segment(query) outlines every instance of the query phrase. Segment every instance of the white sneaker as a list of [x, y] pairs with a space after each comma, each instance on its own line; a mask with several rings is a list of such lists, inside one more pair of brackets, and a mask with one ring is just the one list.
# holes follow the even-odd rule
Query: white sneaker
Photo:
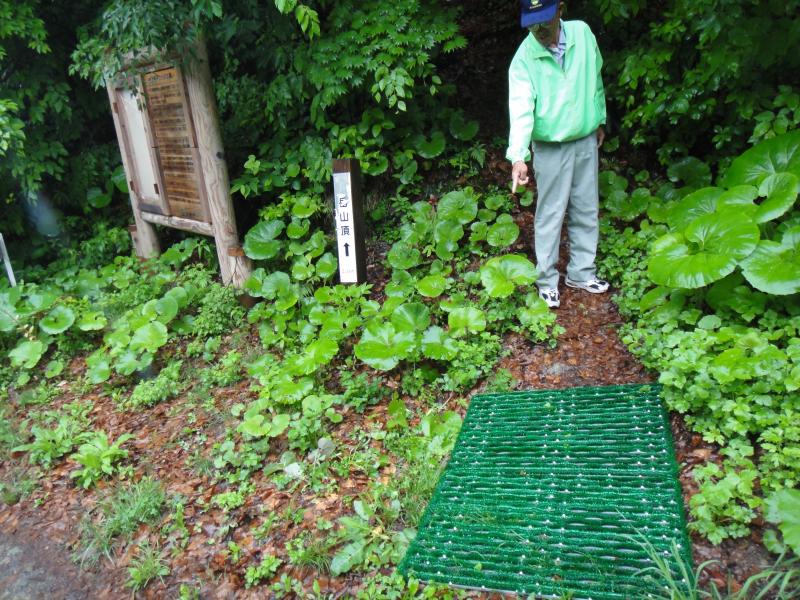
[[560, 295], [557, 289], [546, 288], [546, 289], [539, 289], [539, 295], [545, 302], [549, 308], [558, 308], [560, 305]]
[[596, 277], [595, 277], [583, 282], [576, 282], [566, 277], [565, 282], [568, 287], [579, 289], [595, 294], [605, 293], [609, 288], [609, 283]]

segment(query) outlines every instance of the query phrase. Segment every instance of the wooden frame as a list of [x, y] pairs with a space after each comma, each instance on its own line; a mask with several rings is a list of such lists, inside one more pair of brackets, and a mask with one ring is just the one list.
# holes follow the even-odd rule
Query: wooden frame
[[[145, 258], [157, 255], [160, 251], [155, 225], [166, 226], [214, 237], [223, 281], [241, 288], [251, 272], [251, 263], [241, 250], [230, 196], [228, 175], [219, 128], [218, 118], [205, 45], [198, 42], [192, 58], [185, 67], [161, 63], [144, 66], [141, 76], [128, 76], [119, 81], [106, 83], [124, 168], [128, 182], [134, 223], [130, 230], [138, 256]], [[131, 118], [129, 96], [132, 92], [137, 100], [137, 106], [143, 115]], [[145, 189], [151, 184], [147, 165], [153, 168], [153, 190]]]

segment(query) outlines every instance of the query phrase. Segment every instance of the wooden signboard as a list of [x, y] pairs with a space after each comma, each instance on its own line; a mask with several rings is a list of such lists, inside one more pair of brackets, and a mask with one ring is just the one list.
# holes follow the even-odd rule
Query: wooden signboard
[[154, 154], [158, 162], [164, 185], [164, 193], [171, 215], [197, 221], [210, 222], [206, 201], [203, 191], [203, 176], [200, 166], [196, 135], [193, 130], [188, 101], [185, 94], [185, 87], [179, 70], [175, 66], [148, 72], [141, 78], [154, 146]]
[[195, 56], [184, 70], [175, 65], [155, 64], [144, 68], [142, 74], [107, 86], [124, 166], [128, 181], [135, 223], [131, 232], [137, 252], [142, 258], [157, 255], [160, 250], [154, 225], [163, 225], [214, 237], [223, 280], [240, 288], [250, 274], [251, 266], [240, 247], [229, 189], [229, 182], [219, 130], [217, 113], [205, 47], [199, 44]]

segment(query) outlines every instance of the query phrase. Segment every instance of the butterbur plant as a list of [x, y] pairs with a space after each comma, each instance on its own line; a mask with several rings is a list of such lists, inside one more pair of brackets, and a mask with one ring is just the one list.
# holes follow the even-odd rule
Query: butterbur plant
[[70, 458], [84, 467], [71, 473], [70, 477], [76, 479], [77, 484], [86, 489], [92, 486], [105, 475], [112, 476], [117, 470], [117, 463], [128, 456], [128, 451], [121, 448], [122, 444], [135, 437], [130, 434], [122, 434], [113, 444], [109, 442], [107, 434], [102, 431], [97, 431], [83, 444], [79, 448]]
[[653, 242], [648, 262], [648, 275], [655, 284], [675, 288], [701, 288], [722, 279], [738, 268], [748, 283], [758, 290], [775, 295], [788, 295], [800, 292], [800, 226], [791, 217], [800, 187], [800, 130], [770, 139], [757, 145], [736, 158], [717, 187], [702, 187], [687, 194], [679, 201], [651, 216], [665, 220], [670, 228], [668, 233]]

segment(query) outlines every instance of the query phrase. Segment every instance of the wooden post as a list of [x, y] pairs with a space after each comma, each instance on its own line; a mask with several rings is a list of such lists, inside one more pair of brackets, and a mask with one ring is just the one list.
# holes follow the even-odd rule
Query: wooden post
[[112, 110], [112, 115], [120, 150], [123, 166], [129, 186], [129, 196], [135, 223], [134, 229], [130, 231], [136, 253], [141, 258], [150, 258], [160, 255], [160, 245], [155, 227], [142, 218], [138, 198], [131, 182], [135, 181], [133, 156], [129, 156], [130, 149], [125, 141], [127, 136], [118, 111], [117, 100], [113, 82], [107, 82], [107, 90]]
[[201, 41], [196, 46], [195, 56], [190, 59], [186, 72], [186, 87], [194, 123], [198, 149], [205, 190], [223, 282], [241, 288], [251, 272], [252, 266], [248, 258], [230, 250], [240, 247], [231, 198], [228, 173], [224, 155], [218, 120], [218, 116], [205, 43]]

